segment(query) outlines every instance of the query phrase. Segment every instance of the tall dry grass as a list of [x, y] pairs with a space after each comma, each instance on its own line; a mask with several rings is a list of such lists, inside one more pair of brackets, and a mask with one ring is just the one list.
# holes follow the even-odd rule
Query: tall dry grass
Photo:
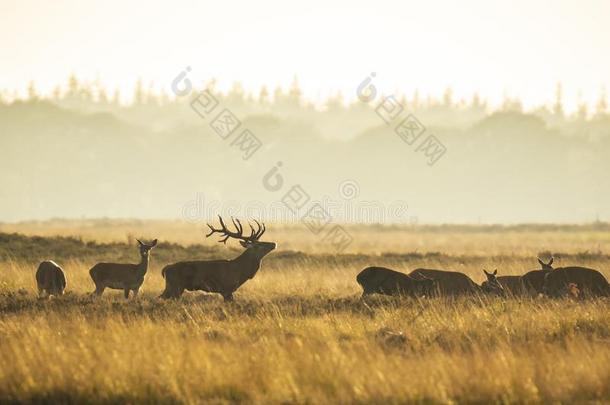
[[[485, 297], [455, 300], [417, 300], [383, 297], [360, 300], [355, 275], [368, 261], [388, 265], [404, 271], [419, 266], [457, 269], [468, 273], [477, 281], [482, 281], [481, 267], [498, 268], [505, 274], [517, 274], [536, 267], [533, 256], [502, 249], [481, 255], [475, 253], [486, 248], [485, 243], [462, 234], [452, 253], [442, 256], [409, 256], [376, 254], [365, 250], [346, 257], [320, 254], [277, 259], [282, 249], [270, 256], [257, 276], [237, 292], [235, 303], [225, 304], [218, 296], [190, 293], [178, 301], [161, 301], [156, 298], [164, 287], [159, 268], [164, 264], [152, 252], [152, 264], [141, 295], [137, 301], [125, 301], [119, 292], [108, 292], [97, 301], [86, 294], [94, 288], [86, 272], [96, 258], [73, 258], [62, 263], [68, 275], [68, 294], [58, 299], [36, 300], [34, 284], [35, 266], [25, 260], [0, 262], [0, 400], [4, 402], [131, 403], [137, 402], [174, 403], [574, 403], [610, 401], [610, 301], [605, 299], [584, 301], [536, 299], [508, 299]], [[581, 264], [601, 269], [608, 277], [610, 268], [604, 256], [584, 256]], [[566, 247], [588, 237], [569, 232], [555, 236]], [[506, 234], [503, 246], [518, 245], [520, 240], [536, 241], [537, 234], [517, 238]], [[371, 228], [370, 239], [380, 241], [385, 237]], [[526, 249], [544, 251], [545, 241]], [[577, 259], [571, 255], [559, 261], [562, 265]], [[482, 243], [472, 250], [467, 247], [474, 243]]]

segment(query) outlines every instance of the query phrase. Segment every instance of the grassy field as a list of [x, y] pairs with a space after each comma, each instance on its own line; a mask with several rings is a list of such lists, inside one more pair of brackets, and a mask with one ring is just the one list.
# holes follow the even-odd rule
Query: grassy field
[[[498, 269], [500, 274], [519, 274], [538, 267], [535, 257], [554, 255], [556, 266], [576, 264], [597, 268], [610, 277], [610, 230], [606, 225], [493, 227], [478, 226], [418, 227], [349, 226], [355, 242], [342, 255], [331, 251], [304, 228], [271, 225], [264, 239], [278, 242], [278, 249], [265, 260], [261, 271], [235, 294], [235, 302], [226, 305], [219, 296], [196, 293], [187, 294], [179, 301], [162, 301], [156, 298], [165, 286], [159, 270], [166, 264], [189, 258], [232, 257], [240, 252], [235, 243], [227, 247], [202, 238], [202, 225], [173, 222], [109, 221], [56, 221], [47, 223], [0, 224], [0, 238], [0, 402], [135, 403], [403, 403], [610, 403], [610, 301], [603, 299], [586, 301], [479, 297], [452, 301], [439, 299], [416, 300], [375, 296], [363, 301], [354, 277], [365, 265], [384, 265], [403, 271], [422, 266], [463, 271], [480, 283], [483, 279], [482, 268]], [[95, 301], [86, 294], [94, 289], [87, 270], [99, 260], [138, 261], [133, 237], [160, 238], [140, 298], [126, 302], [117, 290]], [[38, 261], [52, 258], [62, 265], [68, 277], [67, 295], [49, 300], [36, 300], [34, 274]]]

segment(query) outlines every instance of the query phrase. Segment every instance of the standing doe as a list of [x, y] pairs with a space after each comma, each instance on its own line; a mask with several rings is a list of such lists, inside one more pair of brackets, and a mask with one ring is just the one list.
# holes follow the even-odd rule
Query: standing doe
[[44, 293], [46, 292], [47, 296], [53, 295], [55, 296], [62, 295], [66, 286], [66, 281], [64, 273], [60, 266], [52, 261], [42, 261], [38, 267], [36, 274], [36, 278], [39, 295], [42, 299]]
[[221, 228], [217, 230], [208, 224], [211, 231], [206, 237], [210, 236], [215, 233], [220, 233], [223, 238], [219, 242], [225, 243], [230, 238], [239, 240], [242, 247], [246, 249], [239, 257], [229, 260], [184, 261], [168, 265], [161, 271], [166, 283], [166, 287], [160, 298], [179, 298], [185, 290], [192, 291], [198, 290], [221, 294], [225, 301], [232, 301], [234, 292], [244, 283], [255, 276], [260, 267], [262, 259], [269, 253], [276, 248], [276, 244], [272, 242], [263, 242], [259, 241], [265, 231], [265, 226], [255, 221], [258, 227], [256, 231], [250, 224], [251, 232], [250, 236], [243, 236], [243, 227], [239, 220], [232, 219], [236, 232], [230, 231], [226, 226], [221, 217], [219, 216]]
[[92, 267], [89, 272], [92, 279], [96, 287], [94, 294], [101, 296], [106, 288], [123, 290], [125, 298], [129, 299], [129, 292], [132, 291], [135, 298], [140, 288], [144, 281], [144, 277], [148, 269], [149, 261], [149, 251], [157, 245], [157, 238], [150, 244], [146, 244], [137, 239], [141, 259], [140, 263], [136, 264], [104, 263], [99, 263]]

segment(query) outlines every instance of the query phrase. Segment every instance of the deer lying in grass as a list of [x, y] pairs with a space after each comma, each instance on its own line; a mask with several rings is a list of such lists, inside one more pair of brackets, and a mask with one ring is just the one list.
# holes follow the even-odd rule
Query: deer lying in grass
[[544, 281], [543, 290], [545, 294], [551, 297], [558, 297], [569, 294], [574, 291], [578, 291], [577, 295], [581, 297], [601, 296], [610, 297], [610, 285], [605, 277], [599, 271], [589, 268], [572, 266], [572, 267], [557, 268], [547, 274]]
[[428, 296], [436, 290], [437, 286], [437, 281], [427, 278], [416, 279], [406, 274], [382, 267], [367, 267], [357, 275], [357, 281], [363, 289], [363, 296], [374, 293], [389, 295], [406, 295], [414, 297], [418, 297], [423, 295]]
[[207, 292], [218, 293], [227, 301], [232, 301], [234, 292], [248, 280], [254, 277], [259, 269], [263, 258], [269, 253], [276, 248], [276, 244], [272, 242], [263, 242], [259, 240], [265, 232], [265, 226], [255, 221], [258, 227], [257, 231], [250, 224], [251, 232], [250, 236], [243, 236], [243, 227], [240, 221], [232, 219], [236, 232], [230, 231], [219, 215], [221, 229], [216, 229], [208, 224], [211, 231], [206, 237], [210, 236], [215, 233], [221, 233], [223, 239], [219, 241], [225, 243], [230, 238], [239, 240], [242, 247], [246, 249], [239, 257], [230, 260], [186, 261], [168, 265], [161, 271], [166, 282], [166, 286], [161, 298], [179, 298], [185, 290], [192, 291], [200, 290]]
[[502, 286], [507, 294], [514, 296], [535, 296], [542, 293], [545, 276], [553, 270], [552, 263], [554, 262], [552, 257], [547, 264], [542, 261], [543, 260], [537, 259], [541, 266], [541, 269], [530, 271], [521, 276], [517, 275], [497, 276], [496, 279]]
[[106, 288], [123, 290], [125, 298], [128, 299], [130, 291], [132, 291], [135, 299], [143, 282], [148, 269], [150, 254], [150, 250], [154, 248], [157, 244], [157, 238], [150, 244], [146, 244], [137, 239], [141, 260], [139, 264], [99, 263], [92, 267], [89, 272], [92, 279], [95, 284], [96, 288], [92, 294], [96, 294], [97, 296], [101, 296]]
[[524, 286], [531, 294], [536, 295], [543, 293], [543, 288], [546, 275], [553, 271], [552, 265], [554, 260], [552, 256], [548, 263], [544, 263], [539, 257], [538, 261], [541, 266], [541, 269], [529, 271], [521, 277]]
[[418, 279], [429, 278], [438, 281], [438, 293], [442, 296], [450, 296], [452, 297], [464, 295], [470, 295], [478, 293], [486, 293], [503, 294], [504, 291], [501, 285], [495, 280], [495, 276], [490, 280], [491, 273], [484, 272], [488, 277], [488, 281], [484, 286], [480, 286], [464, 273], [451, 271], [428, 269], [419, 268], [412, 271], [409, 275], [414, 278]]
[[36, 279], [40, 299], [46, 293], [48, 297], [52, 295], [55, 296], [62, 295], [66, 286], [66, 279], [63, 271], [59, 265], [52, 261], [42, 261], [38, 267], [36, 274]]
[[509, 275], [505, 276], [497, 276], [496, 279], [502, 286], [508, 295], [517, 296], [531, 295], [529, 291], [526, 287], [523, 281], [523, 277], [518, 275]]

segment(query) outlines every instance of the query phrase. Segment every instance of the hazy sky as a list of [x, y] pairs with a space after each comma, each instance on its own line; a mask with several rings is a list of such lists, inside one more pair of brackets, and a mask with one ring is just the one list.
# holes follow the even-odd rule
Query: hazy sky
[[410, 94], [416, 87], [424, 94], [440, 95], [450, 85], [457, 97], [471, 97], [475, 90], [496, 103], [505, 95], [521, 97], [527, 106], [552, 101], [556, 81], [563, 81], [566, 104], [571, 109], [580, 98], [591, 103], [598, 99], [601, 87], [610, 85], [610, 25], [610, 2], [606, 0], [554, 1], [521, 0], [501, 2], [485, 0], [449, 1], [346, 1], [310, 0], [297, 2], [264, 0], [243, 2], [172, 0], [164, 3], [145, 1], [0, 0], [0, 88], [24, 91], [32, 78], [41, 90], [48, 91], [57, 83], [64, 83], [71, 71], [88, 80], [98, 79], [107, 86], [130, 89], [139, 76], [159, 88], [169, 89], [169, 83], [186, 65], [192, 68], [191, 76], [197, 83], [216, 76], [224, 89], [237, 79], [248, 89], [257, 91], [262, 84], [288, 86], [296, 73], [307, 96], [317, 99], [339, 89], [352, 98], [356, 86], [371, 72], [376, 72], [379, 86], [387, 93], [401, 89]]

